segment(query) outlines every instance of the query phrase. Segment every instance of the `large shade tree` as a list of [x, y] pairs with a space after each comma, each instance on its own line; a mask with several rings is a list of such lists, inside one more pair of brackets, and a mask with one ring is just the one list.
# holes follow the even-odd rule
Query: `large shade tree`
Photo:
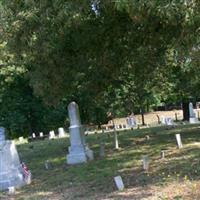
[[[36, 1], [32, 0], [28, 1], [22, 0], [10, 1], [2, 0], [3, 10], [1, 22], [4, 26], [1, 32], [6, 43], [5, 49], [12, 55], [13, 62], [26, 66], [27, 74], [30, 80], [30, 84], [36, 96], [40, 96], [46, 104], [55, 105], [63, 99], [66, 104], [73, 100], [77, 101], [80, 105], [84, 122], [94, 122], [100, 124], [105, 122], [107, 110], [117, 114], [116, 110], [121, 110], [125, 113], [137, 107], [144, 110], [145, 106], [166, 99], [166, 95], [175, 88], [181, 91], [177, 79], [180, 74], [174, 59], [170, 60], [173, 52], [178, 51], [184, 46], [185, 50], [197, 47], [198, 43], [200, 3], [198, 0], [170, 1], [155, 0], [149, 1], [126, 1], [122, 0], [114, 1], [104, 0], [91, 2], [76, 0]], [[195, 77], [193, 82], [197, 83], [199, 78]], [[182, 72], [186, 69], [184, 65]]]

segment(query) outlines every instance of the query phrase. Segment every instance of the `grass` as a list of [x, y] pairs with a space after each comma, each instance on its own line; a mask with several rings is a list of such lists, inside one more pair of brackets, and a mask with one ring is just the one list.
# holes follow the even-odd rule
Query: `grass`
[[[94, 153], [95, 160], [85, 164], [72, 166], [66, 165], [66, 160], [67, 148], [69, 144], [68, 138], [51, 140], [47, 140], [18, 145], [17, 147], [21, 160], [25, 162], [32, 172], [32, 184], [17, 190], [15, 196], [9, 196], [5, 193], [0, 193], [0, 199], [34, 200], [47, 199], [53, 199], [57, 200], [68, 199], [154, 199], [200, 199], [200, 192], [196, 189], [200, 187], [200, 129], [195, 125], [183, 125], [169, 130], [164, 127], [151, 128], [119, 132], [119, 140], [120, 150], [114, 150], [113, 140], [114, 136], [106, 133], [96, 134], [87, 136], [86, 139]], [[121, 175], [123, 179], [126, 189], [121, 192], [117, 192], [112, 178], [117, 175]], [[144, 154], [150, 156], [150, 168], [148, 173], [142, 170], [141, 159]], [[175, 133], [181, 133], [183, 145], [183, 149], [176, 149]], [[106, 155], [103, 159], [99, 157], [100, 142], [105, 142], [105, 151]], [[52, 169], [45, 170], [44, 163], [48, 159], [52, 165]], [[165, 153], [165, 159], [160, 159], [160, 152], [164, 149]], [[146, 135], [150, 137], [146, 141]]]

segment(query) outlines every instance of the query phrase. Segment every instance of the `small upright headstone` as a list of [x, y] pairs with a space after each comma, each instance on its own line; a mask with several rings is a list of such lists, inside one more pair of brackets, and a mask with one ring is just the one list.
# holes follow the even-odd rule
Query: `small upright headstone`
[[55, 132], [53, 130], [49, 132], [49, 139], [55, 139]]
[[44, 164], [46, 170], [48, 170], [52, 168], [52, 164], [48, 161], [50, 160], [46, 160]]
[[163, 125], [172, 126], [174, 125], [174, 123], [172, 119], [173, 118], [162, 116], [161, 118], [161, 122]]
[[148, 142], [150, 140], [150, 136], [148, 135], [145, 136], [145, 137]]
[[193, 105], [191, 101], [189, 104], [189, 122], [192, 124], [198, 123], [198, 118], [197, 120], [196, 115], [193, 109]]
[[36, 137], [35, 133], [32, 133], [32, 138], [35, 139]]
[[84, 131], [82, 126], [81, 123], [78, 105], [74, 102], [71, 102], [68, 106], [68, 111], [70, 123], [69, 131], [70, 135], [70, 142], [71, 146], [69, 148], [69, 153], [67, 156], [67, 163], [70, 164], [74, 164], [83, 163], [93, 159], [93, 151], [89, 149], [90, 148], [86, 145]]
[[41, 138], [45, 136], [44, 135], [43, 132], [40, 132], [39, 135]]
[[60, 127], [59, 129], [58, 127], [58, 137], [61, 138], [65, 137], [66, 135], [65, 130], [64, 132], [64, 128]]
[[143, 170], [148, 172], [149, 168], [149, 159], [148, 155], [144, 155], [142, 158]]
[[118, 176], [114, 177], [114, 180], [118, 190], [123, 190], [124, 188], [124, 184], [121, 176]]
[[177, 145], [179, 149], [183, 147], [181, 139], [181, 135], [179, 134], [174, 135], [176, 136]]
[[18, 139], [21, 144], [24, 140], [24, 137], [22, 136], [18, 138]]
[[165, 158], [165, 152], [166, 151], [162, 150], [160, 155], [162, 160], [163, 159]]
[[100, 144], [100, 150], [99, 155], [100, 157], [104, 157], [105, 155], [105, 145], [102, 141]]
[[126, 122], [128, 127], [131, 128], [135, 127], [136, 125], [136, 120], [134, 114], [132, 113], [131, 115], [126, 118]]
[[119, 149], [118, 135], [117, 134], [116, 129], [114, 132], [114, 141], [115, 149]]

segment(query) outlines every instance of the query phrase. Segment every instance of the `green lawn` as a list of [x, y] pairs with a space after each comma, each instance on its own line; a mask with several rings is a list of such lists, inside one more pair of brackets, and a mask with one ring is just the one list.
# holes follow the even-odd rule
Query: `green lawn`
[[[141, 199], [200, 199], [200, 193], [197, 188], [200, 184], [200, 129], [194, 125], [183, 125], [176, 128], [168, 130], [164, 127], [150, 128], [121, 132], [119, 134], [119, 140], [120, 150], [115, 150], [113, 146], [113, 135], [103, 134], [90, 135], [86, 137], [87, 141], [94, 152], [95, 160], [85, 164], [73, 166], [66, 165], [66, 160], [67, 148], [69, 144], [68, 138], [60, 139], [39, 141], [17, 146], [21, 160], [25, 162], [32, 172], [32, 184], [17, 190], [16, 196], [9, 196], [4, 193], [0, 193], [0, 199], [27, 199], [31, 200], [50, 199]], [[122, 192], [117, 191], [112, 178], [117, 175], [121, 175], [123, 179], [126, 189]], [[142, 155], [149, 155], [150, 159], [150, 169], [148, 173], [142, 170], [141, 159]], [[176, 132], [181, 134], [183, 145], [183, 149], [177, 149], [175, 137]], [[106, 155], [103, 159], [99, 157], [99, 145], [101, 141], [105, 142], [105, 149]], [[44, 167], [45, 160], [49, 160], [52, 164], [52, 169], [46, 170]], [[160, 159], [160, 151], [164, 149], [166, 159]], [[151, 136], [149, 140], [144, 137], [147, 135]], [[168, 191], [173, 189], [173, 192]]]

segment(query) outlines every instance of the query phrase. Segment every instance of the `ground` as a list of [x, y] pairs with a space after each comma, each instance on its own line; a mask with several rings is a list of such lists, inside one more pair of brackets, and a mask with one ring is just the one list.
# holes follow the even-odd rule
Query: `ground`
[[[66, 199], [99, 200], [127, 199], [144, 200], [164, 200], [171, 199], [175, 200], [188, 199], [200, 199], [200, 130], [198, 125], [178, 125], [177, 127], [169, 129], [165, 126], [160, 127], [126, 131], [119, 132], [119, 140], [120, 150], [115, 150], [113, 146], [113, 134], [101, 133], [92, 135], [88, 135], [86, 139], [95, 154], [95, 160], [85, 164], [73, 166], [66, 165], [66, 155], [69, 144], [68, 138], [39, 141], [26, 144], [22, 144], [17, 146], [20, 157], [28, 166], [32, 172], [32, 184], [17, 190], [16, 194], [10, 196], [5, 193], [0, 193], [0, 199], [35, 200], [62, 200]], [[125, 184], [125, 190], [120, 192], [116, 188], [112, 178], [120, 174]], [[141, 159], [144, 154], [150, 156], [150, 167], [149, 172], [144, 172], [142, 168]], [[176, 145], [175, 134], [180, 132], [183, 144], [183, 149], [178, 149]], [[105, 149], [106, 155], [103, 159], [99, 157], [99, 144], [105, 141]], [[47, 159], [52, 164], [52, 168], [48, 170], [45, 169], [44, 164]], [[160, 158], [161, 149], [165, 151], [165, 159]], [[149, 140], [145, 139], [148, 134]]]

